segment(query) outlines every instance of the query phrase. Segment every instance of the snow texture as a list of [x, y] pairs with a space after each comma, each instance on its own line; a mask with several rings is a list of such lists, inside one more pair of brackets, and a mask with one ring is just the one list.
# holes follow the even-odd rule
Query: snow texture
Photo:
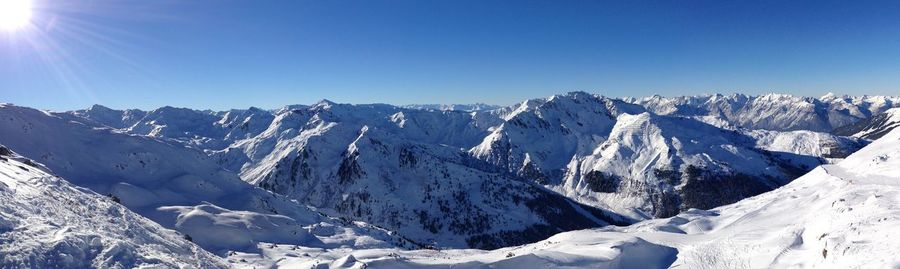
[[7, 150], [0, 157], [0, 268], [224, 268], [229, 267], [224, 260], [209, 253], [185, 239], [183, 235], [167, 229], [130, 211], [110, 198], [70, 184], [63, 179], [53, 175], [44, 167]]

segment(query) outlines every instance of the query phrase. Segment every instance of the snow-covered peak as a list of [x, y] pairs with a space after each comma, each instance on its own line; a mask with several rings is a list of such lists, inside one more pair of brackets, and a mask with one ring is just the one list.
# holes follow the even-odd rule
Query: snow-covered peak
[[[824, 95], [818, 98], [821, 100], [826, 101], [826, 102], [831, 101], [837, 98], [839, 98], [836, 94], [832, 92], [829, 92]], [[845, 95], [844, 97], [846, 97]]]
[[603, 97], [601, 96], [582, 91], [572, 91], [564, 94], [560, 94], [551, 96], [549, 99], [552, 100], [562, 98], [564, 99], [583, 100]]
[[112, 109], [101, 105], [99, 104], [93, 104], [88, 110], [90, 111], [103, 113], [104, 112], [113, 112], [116, 111]]
[[334, 102], [327, 99], [323, 99], [319, 101], [309, 106], [313, 108], [323, 109], [327, 109], [337, 104], [337, 103]]
[[768, 93], [760, 95], [755, 99], [765, 101], [779, 101], [779, 100], [795, 102], [800, 101], [805, 101], [812, 98], [797, 96], [787, 94], [777, 93], [771, 92], [773, 93]]
[[502, 117], [504, 121], [497, 127], [492, 129], [492, 134], [484, 138], [481, 143], [470, 150], [476, 157], [508, 170], [512, 173], [542, 179], [558, 178], [566, 164], [577, 154], [588, 152], [600, 141], [605, 138], [614, 124], [616, 115], [623, 113], [639, 113], [643, 111], [640, 107], [615, 100], [585, 93], [576, 92], [544, 99], [534, 99], [524, 102]]
[[309, 108], [309, 106], [308, 105], [298, 104], [294, 104], [292, 105], [287, 105], [278, 109], [276, 109], [273, 113], [273, 114], [278, 115], [286, 113], [289, 113], [296, 110], [304, 110]]
[[[596, 145], [589, 154], [574, 156], [568, 165], [563, 184], [555, 187], [560, 191], [585, 203], [625, 214], [636, 219], [671, 216], [689, 208], [708, 208], [729, 203], [770, 190], [785, 183], [795, 176], [787, 171], [810, 169], [821, 162], [818, 158], [808, 155], [796, 155], [760, 151], [754, 142], [754, 138], [733, 130], [726, 130], [688, 118], [655, 115], [647, 112], [635, 115], [625, 114], [619, 115], [606, 140]], [[716, 191], [721, 188], [729, 188], [728, 192]]]
[[116, 110], [97, 104], [88, 109], [75, 111], [71, 112], [78, 117], [88, 121], [94, 124], [116, 128], [126, 128], [131, 126], [144, 117], [147, 112], [135, 109], [121, 110]]

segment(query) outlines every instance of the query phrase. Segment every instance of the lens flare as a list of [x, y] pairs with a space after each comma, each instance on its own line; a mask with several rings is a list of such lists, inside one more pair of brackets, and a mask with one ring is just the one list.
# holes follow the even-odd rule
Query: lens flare
[[7, 31], [13, 31], [21, 29], [28, 25], [32, 16], [32, 0], [0, 0], [0, 29]]

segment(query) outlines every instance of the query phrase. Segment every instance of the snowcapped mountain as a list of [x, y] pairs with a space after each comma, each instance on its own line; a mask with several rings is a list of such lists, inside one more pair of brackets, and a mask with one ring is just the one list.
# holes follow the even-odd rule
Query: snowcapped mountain
[[[818, 165], [851, 154], [866, 142], [813, 131], [778, 131], [761, 129], [829, 129], [837, 123], [855, 121], [895, 104], [891, 97], [802, 98], [784, 95], [748, 96], [743, 95], [669, 98], [616, 99], [580, 92], [573, 93], [529, 100], [513, 106], [483, 111], [402, 108], [384, 104], [362, 105], [339, 104], [325, 100], [312, 105], [294, 105], [271, 111], [254, 108], [215, 112], [166, 107], [154, 110], [135, 122], [121, 113], [99, 107], [54, 115], [96, 127], [125, 126], [114, 131], [149, 137], [202, 150], [219, 167], [239, 173], [240, 179], [332, 214], [385, 227], [417, 242], [445, 247], [473, 246], [491, 248], [534, 241], [558, 231], [671, 216], [692, 207], [711, 208], [777, 188]], [[550, 200], [556, 216], [548, 215], [528, 201]], [[563, 215], [574, 218], [571, 223], [549, 223]], [[789, 116], [783, 111], [797, 111]]]
[[[580, 202], [622, 214], [635, 219], [670, 216], [690, 207], [707, 208], [729, 203], [776, 188], [827, 160], [826, 157], [839, 157], [840, 153], [852, 152], [861, 147], [861, 141], [815, 132], [781, 132], [717, 127], [689, 117], [657, 115], [645, 112], [644, 108], [618, 100], [582, 93], [572, 93], [543, 99], [534, 99], [513, 107], [495, 111], [504, 121], [477, 146], [469, 150], [474, 156], [522, 177], [534, 180]], [[826, 150], [812, 145], [825, 145]]]
[[629, 102], [641, 105], [656, 114], [686, 116], [712, 116], [740, 127], [782, 131], [805, 130], [823, 132], [829, 132], [838, 127], [847, 125], [883, 112], [890, 108], [900, 106], [900, 97], [874, 96], [853, 97], [847, 96], [838, 97], [832, 93], [819, 98], [793, 96], [782, 94], [768, 94], [757, 96], [750, 96], [741, 94], [725, 95], [716, 94], [714, 95], [671, 97], [652, 96], [644, 98], [625, 98]]
[[898, 126], [900, 126], [900, 108], [894, 108], [872, 117], [847, 126], [841, 127], [835, 130], [834, 133], [840, 135], [851, 136], [866, 139], [877, 139], [886, 134]]
[[309, 107], [289, 110], [277, 115], [272, 125], [258, 136], [238, 143], [218, 154], [222, 163], [240, 165], [243, 178], [251, 183], [320, 208], [328, 208], [337, 214], [379, 225], [394, 230], [415, 241], [445, 247], [474, 247], [491, 248], [534, 241], [559, 231], [590, 227], [623, 222], [616, 215], [580, 205], [541, 187], [507, 174], [466, 154], [465, 148], [474, 143], [487, 131], [479, 123], [477, 114], [457, 111], [431, 111], [413, 110], [381, 105], [350, 105], [321, 102]]
[[[52, 171], [88, 193], [112, 208], [118, 204], [162, 226], [148, 229], [179, 240], [140, 255], [165, 255], [164, 264], [180, 264], [180, 254], [207, 255], [184, 238], [240, 267], [322, 266], [329, 267], [445, 266], [462, 262], [473, 266], [513, 267], [527, 265], [586, 267], [629, 264], [639, 260], [644, 265], [762, 265], [756, 261], [734, 260], [732, 252], [753, 246], [736, 234], [758, 234], [762, 243], [785, 248], [781, 258], [760, 250], [762, 262], [775, 265], [814, 264], [853, 264], [835, 256], [846, 241], [846, 232], [812, 218], [782, 219], [801, 197], [823, 196], [852, 201], [863, 190], [834, 183], [832, 177], [872, 180], [855, 175], [863, 165], [877, 172], [891, 163], [891, 134], [860, 151], [871, 139], [895, 127], [895, 97], [820, 97], [720, 95], [668, 98], [616, 99], [575, 91], [492, 110], [339, 104], [325, 100], [311, 105], [291, 105], [275, 110], [252, 108], [218, 112], [166, 107], [151, 111], [115, 110], [100, 106], [69, 112], [54, 113], [0, 104], [0, 143], [35, 161], [10, 156], [10, 172], [33, 162], [36, 173]], [[46, 215], [18, 201], [7, 211], [26, 216], [69, 219], [64, 215]], [[119, 229], [93, 231], [104, 242], [129, 242]], [[811, 243], [826, 237], [824, 261], [812, 261]], [[522, 245], [497, 251], [455, 250], [436, 253], [430, 250], [407, 251], [419, 247], [492, 249]], [[45, 241], [34, 253], [51, 264], [52, 241]], [[804, 230], [829, 234], [813, 240], [803, 231], [796, 237], [771, 236]], [[17, 226], [18, 218], [0, 218], [0, 228]], [[87, 255], [108, 255], [89, 244]], [[105, 215], [77, 221], [82, 228]], [[842, 213], [816, 205], [827, 216]], [[3, 262], [21, 262], [24, 256], [11, 256]], [[561, 232], [606, 226], [598, 229], [551, 235]], [[135, 265], [149, 259], [137, 258], [125, 261]], [[812, 169], [800, 182], [791, 181]], [[752, 229], [753, 224], [767, 229], [761, 232]], [[804, 203], [819, 204], [820, 200], [806, 199]], [[222, 262], [211, 256], [210, 264]]]
[[90, 126], [42, 111], [2, 104], [0, 111], [0, 136], [6, 146], [42, 163], [74, 184], [114, 198], [129, 209], [166, 227], [178, 230], [206, 249], [220, 254], [229, 251], [255, 251], [261, 243], [288, 243], [313, 247], [325, 247], [337, 245], [351, 245], [363, 248], [370, 247], [411, 246], [409, 242], [382, 229], [363, 223], [358, 224], [327, 217], [305, 206], [242, 181], [236, 174], [222, 169], [208, 156], [199, 151], [145, 136], [123, 134], [109, 128]]
[[[326, 100], [310, 106], [292, 106], [277, 111], [272, 119], [259, 116], [246, 116], [247, 112], [228, 112], [221, 120], [213, 121], [206, 112], [196, 111], [189, 124], [208, 123], [204, 128], [183, 125], [177, 119], [185, 111], [168, 108], [148, 113], [152, 118], [137, 123], [125, 131], [181, 142], [194, 147], [205, 147], [223, 167], [239, 171], [246, 181], [338, 215], [371, 223], [394, 230], [413, 241], [445, 247], [471, 247], [493, 248], [536, 241], [561, 231], [600, 226], [611, 223], [624, 224], [628, 220], [614, 214], [583, 206], [553, 192], [516, 177], [468, 155], [464, 149], [472, 146], [484, 136], [489, 125], [483, 123], [497, 121], [492, 115], [457, 111], [430, 111], [398, 108], [386, 105], [353, 105], [337, 104]], [[223, 135], [229, 126], [236, 126], [231, 122], [240, 122], [248, 133], [258, 133], [251, 138], [239, 140], [227, 148], [218, 149], [214, 146], [235, 136]], [[160, 126], [172, 130], [202, 130], [170, 132], [142, 130], [141, 126]]]
[[[540, 242], [490, 251], [472, 250], [417, 251], [379, 250], [354, 251], [345, 250], [328, 253], [312, 250], [275, 249], [265, 254], [271, 259], [280, 259], [283, 265], [308, 265], [316, 263], [337, 267], [343, 265], [371, 268], [609, 268], [891, 268], [900, 263], [900, 235], [896, 232], [900, 219], [900, 129], [891, 132], [837, 164], [824, 165], [778, 189], [728, 205], [708, 210], [692, 209], [670, 218], [649, 220], [626, 227], [610, 227], [561, 233]], [[303, 257], [302, 253], [316, 254], [316, 261]]]
[[164, 107], [151, 111], [131, 110], [114, 110], [99, 105], [95, 105], [88, 109], [56, 114], [57, 116], [95, 126], [108, 126], [125, 132], [169, 140], [203, 149], [210, 148], [222, 148], [228, 145], [227, 142], [251, 137], [266, 129], [274, 118], [272, 112], [253, 107], [246, 109], [234, 109], [222, 112], [200, 111], [186, 108]]
[[115, 128], [127, 128], [132, 126], [143, 119], [147, 114], [147, 112], [135, 109], [121, 110], [115, 110], [99, 105], [95, 105], [90, 108], [83, 110], [72, 111], [71, 114], [98, 124], [109, 126]]
[[234, 141], [244, 139], [251, 138], [257, 135], [267, 128], [275, 118], [273, 114], [268, 111], [253, 107], [245, 110], [232, 109], [221, 115], [221, 119], [214, 123], [214, 126], [218, 126], [226, 131], [224, 137], [220, 138], [225, 141]]
[[465, 247], [494, 248], [534, 241], [559, 231], [593, 227], [622, 222], [620, 217], [574, 203], [557, 194], [506, 174], [465, 154], [457, 148], [416, 143], [399, 139], [378, 129], [364, 126], [344, 152], [336, 152], [316, 147], [304, 147], [298, 155], [280, 162], [257, 184], [323, 208], [332, 208], [341, 214], [393, 229], [417, 242], [432, 242], [442, 247]]
[[533, 99], [505, 109], [492, 112], [503, 120], [498, 126], [491, 128], [492, 132], [483, 139], [481, 143], [470, 149], [470, 153], [474, 156], [517, 175], [535, 180], [543, 184], [554, 184], [562, 173], [562, 169], [574, 156], [586, 154], [597, 144], [605, 140], [616, 122], [616, 116], [625, 113], [637, 114], [645, 111], [640, 107], [615, 100], [580, 92], [559, 95], [544, 99]]
[[228, 267], [224, 260], [209, 253], [192, 243], [184, 236], [161, 226], [134, 213], [107, 197], [86, 189], [77, 187], [50, 173], [48, 169], [33, 161], [19, 156], [4, 146], [0, 146], [0, 268], [220, 268]]
[[[330, 245], [323, 238], [342, 233], [361, 234], [339, 244], [360, 247], [413, 246], [403, 238], [444, 247], [477, 247], [490, 248], [536, 241], [561, 231], [586, 228], [622, 222], [613, 214], [578, 204], [543, 188], [509, 176], [467, 155], [463, 149], [438, 145], [457, 143], [467, 130], [441, 137], [415, 132], [415, 127], [432, 126], [456, 118], [463, 127], [471, 122], [471, 114], [457, 112], [441, 112], [436, 115], [416, 110], [393, 111], [395, 107], [371, 106], [367, 114], [350, 114], [352, 106], [324, 102], [301, 110], [291, 110], [274, 120], [278, 123], [246, 143], [247, 152], [269, 148], [272, 152], [259, 155], [264, 161], [248, 163], [244, 175], [251, 179], [255, 171], [262, 171], [257, 179], [248, 181], [335, 214], [375, 224], [400, 232], [401, 237], [375, 229], [363, 231], [357, 226], [343, 227], [333, 223], [319, 236], [317, 227], [330, 220], [292, 201], [241, 181], [236, 175], [219, 167], [214, 161], [228, 159], [228, 154], [209, 156], [178, 144], [157, 140], [152, 136], [183, 133], [163, 130], [182, 130], [177, 119], [164, 112], [147, 122], [170, 122], [146, 135], [126, 135], [104, 127], [92, 126], [36, 110], [11, 106], [0, 107], [0, 135], [5, 143], [29, 156], [35, 156], [76, 184], [117, 197], [129, 208], [165, 226], [188, 234], [199, 244], [218, 253], [228, 250], [251, 251], [263, 243], [321, 246]], [[408, 137], [419, 137], [430, 144], [403, 143], [393, 136], [379, 131], [379, 123], [384, 128], [409, 128]], [[307, 128], [297, 128], [294, 117], [307, 118]], [[289, 140], [280, 139], [287, 131], [302, 134]], [[314, 146], [298, 148], [292, 143], [310, 143], [302, 139], [312, 139]], [[190, 145], [213, 145], [192, 143], [195, 139], [182, 141]], [[185, 110], [163, 109], [180, 114]], [[228, 148], [238, 153], [246, 148]], [[339, 146], [331, 147], [327, 141], [334, 141]], [[354, 115], [364, 116], [353, 122]], [[134, 126], [151, 126], [138, 122]], [[208, 118], [194, 115], [188, 118]], [[360, 122], [370, 122], [371, 128]]]
[[596, 146], [590, 154], [576, 157], [569, 165], [562, 185], [557, 188], [571, 197], [579, 197], [579, 201], [620, 212], [637, 209], [635, 218], [668, 217], [690, 208], [709, 208], [734, 202], [778, 187], [821, 163], [819, 158], [783, 152], [772, 152], [757, 148], [753, 138], [735, 131], [721, 129], [687, 118], [660, 116], [643, 113], [636, 115], [623, 114], [618, 117], [608, 139]]
[[[883, 133], [893, 125], [894, 97], [836, 97], [808, 98], [783, 95], [616, 99], [575, 91], [490, 110], [407, 108], [381, 104], [353, 105], [323, 101], [310, 105], [291, 105], [275, 110], [252, 108], [218, 112], [166, 107], [151, 111], [115, 110], [99, 106], [72, 112], [53, 113], [0, 104], [0, 143], [43, 164], [74, 184], [110, 197], [138, 214], [189, 237], [195, 243], [235, 264], [248, 267], [309, 266], [366, 266], [398, 260], [417, 266], [434, 255], [428, 251], [408, 252], [403, 249], [422, 247], [495, 249], [540, 241], [560, 232], [630, 223], [659, 217], [710, 218], [702, 209], [761, 199], [797, 177], [819, 165], [837, 162], [869, 143], [870, 133]], [[633, 229], [608, 227], [600, 231], [611, 239], [599, 245], [627, 250], [627, 254], [608, 253], [587, 258], [570, 264], [577, 267], [645, 259], [668, 265], [681, 250], [665, 241], [628, 235], [610, 236], [606, 233]], [[497, 257], [498, 252], [458, 251], [478, 255], [472, 260], [450, 252], [447, 262], [513, 266], [528, 262], [556, 266], [557, 255], [544, 260]], [[810, 130], [829, 130], [842, 123], [860, 123], [852, 138]], [[573, 249], [586, 241], [570, 239]], [[635, 227], [663, 222], [651, 219]], [[686, 229], [677, 225], [660, 230]]]

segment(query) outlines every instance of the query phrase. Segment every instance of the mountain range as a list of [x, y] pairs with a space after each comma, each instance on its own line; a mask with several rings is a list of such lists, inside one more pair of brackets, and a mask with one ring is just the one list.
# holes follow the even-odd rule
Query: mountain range
[[[475, 252], [485, 259], [471, 264], [500, 263], [510, 266], [542, 259], [539, 250], [571, 231], [602, 227], [599, 232], [576, 232], [566, 247], [579, 248], [579, 235], [596, 240], [621, 232], [604, 247], [636, 250], [605, 260], [652, 258], [664, 264], [683, 249], [630, 234], [632, 230], [651, 229], [697, 239], [712, 231], [685, 232], [686, 223], [723, 223], [726, 213], [736, 216], [748, 212], [730, 208], [776, 195], [805, 174], [825, 177], [823, 169], [842, 167], [859, 150], [898, 126], [897, 114], [900, 98], [883, 96], [839, 97], [831, 94], [818, 98], [772, 94], [753, 96], [735, 94], [680, 97], [614, 98], [581, 92], [572, 92], [501, 107], [481, 104], [445, 106], [433, 105], [340, 104], [326, 100], [310, 105], [291, 105], [272, 110], [255, 108], [214, 111], [164, 107], [152, 111], [112, 109], [97, 105], [85, 110], [50, 112], [6, 104], [0, 106], [0, 142], [12, 157], [9, 172], [30, 162], [40, 171], [14, 175], [5, 173], [6, 185], [24, 184], [38, 178], [53, 178], [55, 182], [38, 188], [84, 188], [84, 201], [104, 200], [104, 206], [125, 210], [146, 229], [181, 239], [166, 251], [188, 255], [216, 255], [237, 266], [272, 266], [292, 255], [324, 255], [322, 259], [299, 258], [304, 265], [343, 266], [378, 265], [380, 260], [349, 255], [363, 249], [400, 259], [412, 259], [416, 266], [434, 255], [408, 251], [414, 249], [494, 249], [517, 246], [510, 260], [495, 257], [499, 252]], [[2, 218], [9, 231], [19, 226], [11, 216]], [[451, 260], [459, 263], [467, 251], [453, 251]], [[25, 258], [2, 259], [7, 265]], [[677, 260], [690, 266], [697, 260]], [[80, 251], [99, 257], [103, 255], [85, 250]], [[666, 223], [683, 218], [685, 223]], [[195, 243], [204, 249], [189, 249]], [[658, 251], [662, 256], [645, 256]]]

